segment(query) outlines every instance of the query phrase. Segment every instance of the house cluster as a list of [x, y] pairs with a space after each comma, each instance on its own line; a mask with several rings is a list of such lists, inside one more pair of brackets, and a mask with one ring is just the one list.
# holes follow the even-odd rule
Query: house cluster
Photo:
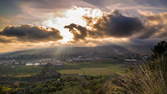
[[47, 59], [43, 59], [37, 60], [30, 62], [28, 62], [24, 65], [29, 66], [36, 66], [49, 64], [56, 65], [63, 65], [65, 63], [62, 61], [57, 59], [49, 58]]
[[77, 57], [75, 57], [66, 59], [67, 62], [76, 62], [74, 63], [81, 62], [89, 62], [94, 60], [94, 58], [87, 57], [79, 56]]
[[46, 58], [48, 59], [33, 60], [23, 60], [25, 61], [21, 60], [23, 61], [18, 61], [14, 59], [12, 60], [2, 60], [1, 59], [0, 64], [7, 65], [11, 64], [14, 65], [19, 65], [32, 66], [37, 66], [49, 64], [56, 65], [62, 65], [65, 63], [63, 61], [51, 58]]

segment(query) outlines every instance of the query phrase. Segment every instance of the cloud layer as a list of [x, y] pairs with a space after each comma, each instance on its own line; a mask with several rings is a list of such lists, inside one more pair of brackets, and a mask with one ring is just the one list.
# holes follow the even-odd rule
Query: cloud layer
[[[96, 17], [94, 18], [86, 16], [83, 16], [84, 20], [86, 20], [87, 24], [85, 27], [74, 23], [69, 24], [71, 25], [67, 25], [63, 28], [69, 29], [69, 33], [70, 32], [73, 34], [74, 38], [73, 37], [73, 42], [80, 40], [84, 40], [88, 41], [90, 38], [95, 39], [101, 39], [110, 38], [110, 37], [119, 39], [120, 38], [126, 38], [135, 40], [136, 39], [162, 39], [166, 40], [167, 30], [167, 13], [153, 14], [148, 15], [142, 14], [141, 13], [142, 17], [130, 17], [122, 15], [119, 11], [114, 11], [113, 13], [104, 15], [101, 17]], [[17, 41], [26, 41], [30, 42], [45, 41], [54, 41], [61, 40], [62, 38], [60, 31], [55, 28], [46, 28], [38, 26], [26, 25], [23, 25], [19, 26], [11, 26], [7, 27], [3, 30], [0, 32], [0, 36], [10, 37], [9, 38], [13, 37], [17, 39]], [[8, 41], [3, 38], [1, 38], [0, 42], [10, 42], [8, 39]]]
[[18, 41], [27, 42], [25, 41], [31, 42], [44, 41], [55, 40], [59, 40], [63, 38], [60, 36], [60, 32], [57, 29], [53, 28], [45, 28], [37, 26], [26, 25], [22, 25], [20, 26], [13, 26], [7, 27], [2, 31], [0, 33], [1, 36], [12, 37], [18, 38], [17, 39]]
[[141, 31], [144, 27], [142, 23], [138, 18], [132, 17], [128, 17], [124, 16], [117, 11], [115, 11], [110, 15], [105, 15], [99, 18], [84, 17], [87, 22], [88, 27], [84, 27], [73, 23], [64, 27], [67, 28], [74, 34], [74, 40], [84, 39], [89, 38], [96, 38], [113, 37], [120, 38], [125, 37], [129, 37]]
[[[125, 15], [124, 15], [119, 11], [114, 11], [113, 13], [107, 14], [102, 15], [104, 16], [98, 17], [94, 17], [94, 18], [87, 16], [83, 16], [83, 19], [87, 22], [87, 26], [82, 26], [74, 23], [68, 24], [64, 27], [66, 29], [74, 35], [73, 40], [69, 41], [66, 45], [86, 46], [93, 46], [111, 44], [116, 44], [123, 45], [129, 48], [130, 50], [130, 45], [134, 45], [137, 49], [138, 47], [151, 46], [155, 43], [162, 40], [167, 40], [167, 13], [161, 13], [157, 14], [151, 13], [140, 13], [141, 17], [133, 17]], [[55, 28], [50, 28], [38, 26], [30, 25], [21, 25], [19, 26], [9, 26], [4, 29], [0, 32], [0, 45], [3, 44], [9, 45], [7, 44], [11, 43], [15, 43], [20, 44], [25, 46], [28, 41], [28, 47], [33, 45], [30, 44], [46, 43], [46, 44], [40, 44], [35, 46], [35, 47], [41, 45], [45, 46], [47, 43], [51, 42], [53, 43], [51, 44], [58, 44], [59, 46], [59, 40], [62, 40], [61, 32], [63, 32]], [[10, 46], [8, 47], [12, 47], [14, 46]]]

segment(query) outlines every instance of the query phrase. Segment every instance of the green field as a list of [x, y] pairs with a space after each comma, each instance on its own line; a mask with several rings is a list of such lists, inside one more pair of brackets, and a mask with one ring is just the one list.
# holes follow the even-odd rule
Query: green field
[[[57, 66], [50, 66], [50, 68], [54, 71], [60, 72], [62, 74], [72, 74], [89, 75], [109, 75], [115, 73], [120, 74], [124, 74], [126, 69], [124, 65], [120, 64], [114, 64], [110, 62], [84, 62], [80, 63], [66, 63], [65, 65]], [[15, 76], [19, 77], [24, 76], [29, 76], [34, 75], [38, 73], [42, 70], [42, 66], [30, 66], [18, 65], [12, 66], [2, 65], [4, 66], [0, 66], [1, 71], [0, 72], [1, 75]]]
[[[126, 71], [126, 66], [122, 64], [118, 64], [110, 62], [106, 62], [102, 61], [104, 62], [90, 62], [70, 63], [65, 63], [64, 65], [58, 66], [48, 65], [50, 66], [34, 66], [14, 65], [1, 65], [0, 68], [0, 94], [70, 94], [94, 94], [94, 92], [104, 92], [107, 90], [103, 90], [103, 86], [106, 86], [111, 79], [114, 81], [116, 80], [113, 80], [118, 78], [116, 77], [122, 76]], [[119, 91], [119, 85], [112, 84], [111, 86], [117, 86], [116, 87], [116, 92], [121, 91], [120, 89]], [[56, 71], [63, 75], [59, 76], [53, 76], [52, 73], [56, 73]], [[43, 72], [45, 69], [48, 73]], [[6, 93], [6, 92], [10, 92], [11, 93]], [[104, 93], [102, 94], [106, 94], [108, 93]], [[118, 91], [117, 89], [118, 86]], [[114, 88], [115, 91], [115, 87]]]
[[126, 68], [125, 67], [124, 65], [118, 64], [114, 64], [110, 62], [88, 62], [84, 63], [81, 63], [67, 64], [63, 66], [63, 68], [58, 69], [59, 72], [63, 74], [74, 74], [89, 75], [109, 75], [114, 73], [121, 74], [125, 73]]

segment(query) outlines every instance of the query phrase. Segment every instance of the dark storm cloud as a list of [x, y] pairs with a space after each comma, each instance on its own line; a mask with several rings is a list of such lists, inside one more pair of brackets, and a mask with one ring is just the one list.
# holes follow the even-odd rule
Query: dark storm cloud
[[42, 41], [57, 40], [62, 39], [62, 37], [60, 35], [59, 31], [53, 28], [46, 29], [46, 28], [34, 26], [26, 25], [22, 25], [20, 26], [16, 26], [18, 27], [13, 26], [11, 27], [7, 27], [1, 32], [0, 33], [1, 36], [12, 37], [16, 37], [19, 41], [23, 41], [24, 43], [24, 41], [33, 42]]
[[100, 21], [100, 19], [94, 26], [94, 27], [103, 31], [108, 35], [115, 37], [127, 37], [133, 35], [135, 33], [137, 33], [143, 28], [142, 23], [138, 18], [130, 17], [128, 17], [124, 16], [117, 11], [113, 12], [113, 14], [106, 17], [102, 17], [104, 18]]
[[[71, 24], [64, 27], [67, 28], [74, 34], [74, 39], [76, 40], [81, 39], [85, 39], [86, 37], [93, 38], [98, 38], [111, 37], [115, 37], [119, 38], [124, 37], [130, 37], [134, 34], [138, 33], [144, 28], [142, 22], [137, 18], [132, 17], [128, 17], [124, 16], [117, 11], [117, 12], [115, 11], [114, 13], [110, 15], [106, 15], [100, 18], [98, 18], [84, 17], [87, 22], [87, 25], [92, 29], [89, 29], [85, 27], [75, 24]], [[96, 23], [93, 22], [96, 21]]]

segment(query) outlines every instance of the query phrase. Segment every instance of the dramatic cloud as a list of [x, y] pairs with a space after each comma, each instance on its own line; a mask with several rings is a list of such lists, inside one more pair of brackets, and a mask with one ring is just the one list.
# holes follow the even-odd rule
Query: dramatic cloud
[[[72, 34], [73, 32], [75, 45], [81, 43], [87, 45], [95, 46], [99, 45], [112, 44], [117, 44], [119, 45], [124, 44], [121, 46], [126, 46], [129, 50], [133, 49], [130, 47], [132, 46], [136, 48], [134, 51], [136, 51], [140, 48], [148, 48], [142, 51], [145, 52], [158, 42], [163, 40], [167, 40], [167, 17], [167, 13], [161, 13], [157, 14], [151, 13], [147, 13], [139, 14], [142, 16], [138, 17], [134, 17], [126, 16], [122, 15], [119, 11], [116, 11], [111, 14], [108, 14], [103, 16], [99, 18], [93, 18], [85, 16], [84, 17], [84, 18], [87, 22], [87, 26], [81, 26], [77, 24], [72, 24], [65, 26], [66, 29], [67, 27]], [[81, 40], [83, 41], [78, 41]]]
[[86, 28], [79, 25], [74, 24], [70, 24], [70, 25], [64, 27], [64, 28], [68, 28], [71, 33], [73, 33], [74, 37], [74, 39], [75, 41], [81, 39], [85, 39], [87, 37], [88, 31]]
[[[91, 39], [100, 39], [102, 40], [107, 38], [109, 39], [116, 40], [120, 39], [143, 40], [155, 40], [157, 39], [166, 40], [167, 30], [167, 13], [153, 14], [141, 14], [141, 17], [132, 17], [123, 15], [122, 13], [118, 11], [114, 11], [113, 13], [109, 14], [103, 14], [105, 15], [99, 17], [95, 17], [83, 16], [83, 18], [86, 22], [87, 24], [86, 26], [82, 26], [78, 24], [74, 23], [68, 24], [64, 27], [65, 29], [73, 34], [73, 38], [72, 42], [78, 42], [81, 40], [86, 42], [93, 41], [95, 41]], [[23, 25], [19, 26], [11, 26], [7, 27], [1, 32], [0, 32], [0, 42], [3, 43], [12, 42], [11, 39], [24, 42], [36, 42], [41, 41], [39, 42], [53, 41], [62, 40], [63, 39], [60, 33], [63, 32], [53, 28], [49, 28], [37, 26], [26, 25]], [[2, 36], [8, 37], [5, 39], [1, 37]], [[109, 41], [108, 39], [107, 42]]]
[[[139, 47], [150, 46], [154, 43], [163, 40], [167, 40], [167, 13], [161, 13], [167, 11], [167, 0], [0, 0], [0, 38], [1, 51], [5, 49], [7, 50], [10, 49], [14, 50], [16, 49], [33, 47], [37, 48], [42, 45], [46, 48], [46, 45], [60, 45], [93, 46], [109, 44], [113, 44], [115, 43], [125, 45], [133, 45], [137, 48]], [[112, 12], [115, 10], [120, 10], [118, 11]], [[26, 25], [28, 24], [34, 24], [32, 25]], [[141, 11], [145, 14], [140, 13]], [[75, 7], [77, 9], [72, 9]], [[47, 22], [44, 24], [42, 23]]]
[[[161, 6], [167, 5], [166, 0], [122, 0], [124, 1], [120, 0], [1, 0], [0, 5], [0, 10], [1, 8], [0, 15], [4, 18], [10, 19], [10, 24], [33, 24], [41, 25], [40, 23], [49, 18], [51, 18], [57, 16], [63, 16], [63, 11], [75, 6], [81, 7], [98, 8], [104, 9], [104, 11], [108, 10], [109, 11], [116, 9], [119, 9], [124, 10], [129, 8], [134, 10], [126, 10], [128, 13], [135, 14], [136, 11], [137, 10], [143, 8], [150, 8], [147, 10], [154, 11], [158, 11], [160, 12], [161, 7], [156, 8], [158, 7], [154, 4], [158, 4], [159, 6], [163, 5]], [[4, 22], [3, 27], [7, 25], [4, 24], [9, 22]], [[146, 5], [150, 4], [153, 6], [148, 6]], [[163, 9], [164, 7], [162, 8], [163, 12], [164, 10], [167, 11], [167, 10]], [[132, 11], [136, 10], [134, 12]], [[157, 8], [158, 10], [155, 9]], [[1, 28], [2, 26], [0, 26]]]
[[128, 17], [122, 15], [117, 11], [116, 10], [113, 14], [106, 17], [103, 17], [103, 19], [98, 21], [94, 26], [94, 28], [98, 29], [97, 30], [99, 29], [106, 33], [108, 35], [115, 37], [126, 37], [130, 36], [135, 33], [138, 33], [142, 28], [143, 27], [141, 22], [138, 18]]
[[62, 37], [60, 35], [59, 31], [53, 28], [47, 28], [34, 26], [26, 25], [22, 25], [20, 26], [13, 26], [7, 27], [2, 31], [0, 33], [1, 36], [12, 37], [16, 37], [17, 39], [17, 40], [25, 42], [25, 41], [30, 42], [44, 41], [55, 40], [53, 41], [62, 39]]
[[98, 18], [84, 17], [87, 22], [88, 27], [79, 26], [81, 25], [71, 24], [64, 27], [67, 28], [74, 34], [74, 40], [83, 39], [87, 38], [85, 37], [91, 38], [114, 37], [120, 38], [125, 37], [129, 37], [133, 35], [134, 34], [138, 33], [143, 29], [143, 25], [141, 21], [137, 18], [132, 17], [128, 17], [124, 16], [117, 11], [116, 11], [112, 13], [114, 14], [109, 15], [105, 15], [102, 17]]

